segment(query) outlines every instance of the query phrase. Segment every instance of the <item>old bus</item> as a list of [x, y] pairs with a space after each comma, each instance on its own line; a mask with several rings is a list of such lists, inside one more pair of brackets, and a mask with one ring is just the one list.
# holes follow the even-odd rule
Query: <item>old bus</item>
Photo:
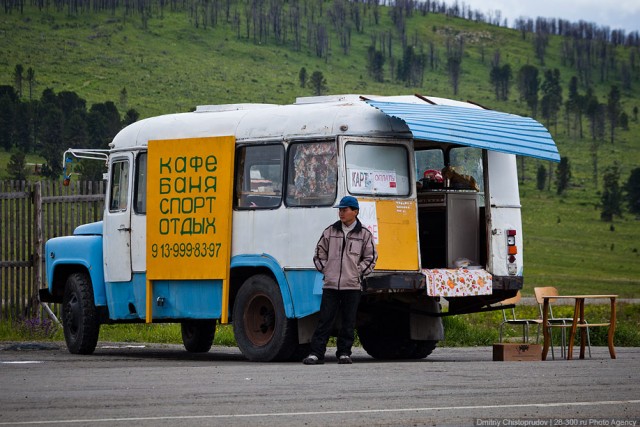
[[557, 149], [547, 130], [533, 119], [492, 111], [471, 103], [417, 95], [388, 97], [346, 95], [300, 98], [292, 105], [248, 104], [201, 106], [193, 112], [149, 118], [128, 126], [115, 137], [107, 153], [108, 183], [103, 221], [78, 227], [72, 236], [53, 238], [46, 243], [48, 288], [41, 291], [41, 301], [62, 303], [65, 339], [71, 353], [93, 353], [101, 323], [180, 322], [184, 346], [191, 352], [206, 352], [211, 348], [217, 323], [231, 323], [241, 352], [252, 361], [294, 360], [306, 356], [322, 294], [322, 276], [313, 267], [312, 256], [321, 231], [338, 217], [333, 205], [345, 194], [360, 199], [360, 220], [374, 233], [379, 259], [374, 273], [366, 279], [356, 325], [363, 348], [374, 358], [425, 358], [443, 338], [442, 316], [481, 311], [514, 294], [523, 286], [523, 244], [516, 162], [516, 155], [559, 161]]

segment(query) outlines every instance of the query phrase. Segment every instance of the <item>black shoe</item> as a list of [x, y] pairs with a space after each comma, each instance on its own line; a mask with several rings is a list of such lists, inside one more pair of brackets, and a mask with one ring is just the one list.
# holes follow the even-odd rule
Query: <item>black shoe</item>
[[315, 365], [324, 364], [324, 360], [323, 359], [319, 359], [316, 355], [311, 354], [303, 360], [303, 363], [306, 365]]
[[353, 363], [351, 358], [350, 357], [350, 356], [345, 355], [341, 355], [338, 359], [338, 364], [351, 364]]

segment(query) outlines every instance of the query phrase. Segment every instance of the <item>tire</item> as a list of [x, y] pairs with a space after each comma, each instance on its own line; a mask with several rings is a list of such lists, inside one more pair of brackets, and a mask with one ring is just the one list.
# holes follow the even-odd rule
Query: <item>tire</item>
[[295, 320], [286, 318], [281, 293], [275, 281], [267, 275], [256, 275], [247, 279], [241, 287], [236, 297], [233, 309], [233, 328], [236, 341], [243, 355], [251, 361], [263, 362], [282, 361], [289, 360], [294, 354], [298, 346]]
[[428, 357], [433, 351], [437, 345], [438, 340], [426, 340], [424, 341], [412, 340], [415, 344], [415, 349], [413, 353], [410, 358], [413, 359], [422, 359]]
[[358, 334], [361, 343], [366, 352], [371, 356], [377, 359], [389, 360], [404, 359], [421, 359], [430, 355], [437, 345], [437, 340], [414, 340], [410, 338], [409, 314], [396, 311], [386, 312], [378, 309], [373, 317], [373, 321], [359, 327]]
[[193, 353], [205, 353], [210, 350], [214, 340], [216, 329], [216, 325], [217, 321], [214, 319], [208, 320], [186, 320], [181, 323], [181, 333], [184, 346], [187, 351]]
[[75, 354], [92, 354], [96, 347], [99, 335], [99, 323], [97, 311], [94, 302], [94, 296], [90, 277], [85, 273], [74, 273], [68, 277], [65, 288], [63, 299], [62, 319], [64, 335], [67, 347], [70, 353]]
[[294, 350], [293, 354], [286, 360], [293, 362], [300, 362], [306, 357], [310, 354], [311, 344], [309, 343], [305, 343], [307, 344], [298, 344]]

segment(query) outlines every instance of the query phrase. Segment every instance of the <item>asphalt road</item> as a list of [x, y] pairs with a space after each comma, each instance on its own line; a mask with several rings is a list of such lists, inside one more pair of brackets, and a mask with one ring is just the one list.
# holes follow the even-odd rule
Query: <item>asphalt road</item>
[[134, 345], [101, 343], [93, 356], [77, 356], [68, 354], [63, 344], [18, 345], [0, 342], [0, 426], [4, 425], [223, 426], [433, 426], [618, 425], [640, 425], [640, 348], [617, 348], [618, 359], [611, 360], [605, 347], [594, 348], [592, 359], [527, 362], [493, 362], [491, 347], [459, 348], [437, 348], [428, 359], [406, 362], [376, 361], [359, 348], [354, 352], [354, 365], [339, 365], [328, 355], [326, 365], [306, 366], [300, 363], [254, 363], [246, 361], [236, 348], [215, 347], [205, 355], [191, 355], [175, 345]]

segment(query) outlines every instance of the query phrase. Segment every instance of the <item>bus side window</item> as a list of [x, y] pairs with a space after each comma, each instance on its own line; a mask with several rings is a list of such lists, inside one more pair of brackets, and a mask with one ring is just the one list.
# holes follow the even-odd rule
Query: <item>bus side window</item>
[[129, 161], [125, 160], [121, 161], [114, 161], [112, 165], [112, 170], [109, 209], [112, 212], [124, 211], [127, 209], [128, 193]]
[[330, 205], [335, 201], [337, 186], [337, 150], [335, 141], [327, 142], [314, 142], [296, 143], [291, 145], [288, 154], [288, 165], [287, 194], [286, 201], [288, 206], [323, 206]]
[[245, 146], [238, 149], [236, 156], [235, 196], [234, 201], [236, 208], [253, 209], [258, 209], [262, 208], [271, 209], [279, 207], [282, 199], [282, 189], [284, 154], [284, 147], [279, 144], [266, 145]]
[[136, 161], [135, 181], [134, 204], [135, 212], [138, 214], [146, 214], [146, 199], [147, 177], [147, 153], [143, 152], [137, 156]]

